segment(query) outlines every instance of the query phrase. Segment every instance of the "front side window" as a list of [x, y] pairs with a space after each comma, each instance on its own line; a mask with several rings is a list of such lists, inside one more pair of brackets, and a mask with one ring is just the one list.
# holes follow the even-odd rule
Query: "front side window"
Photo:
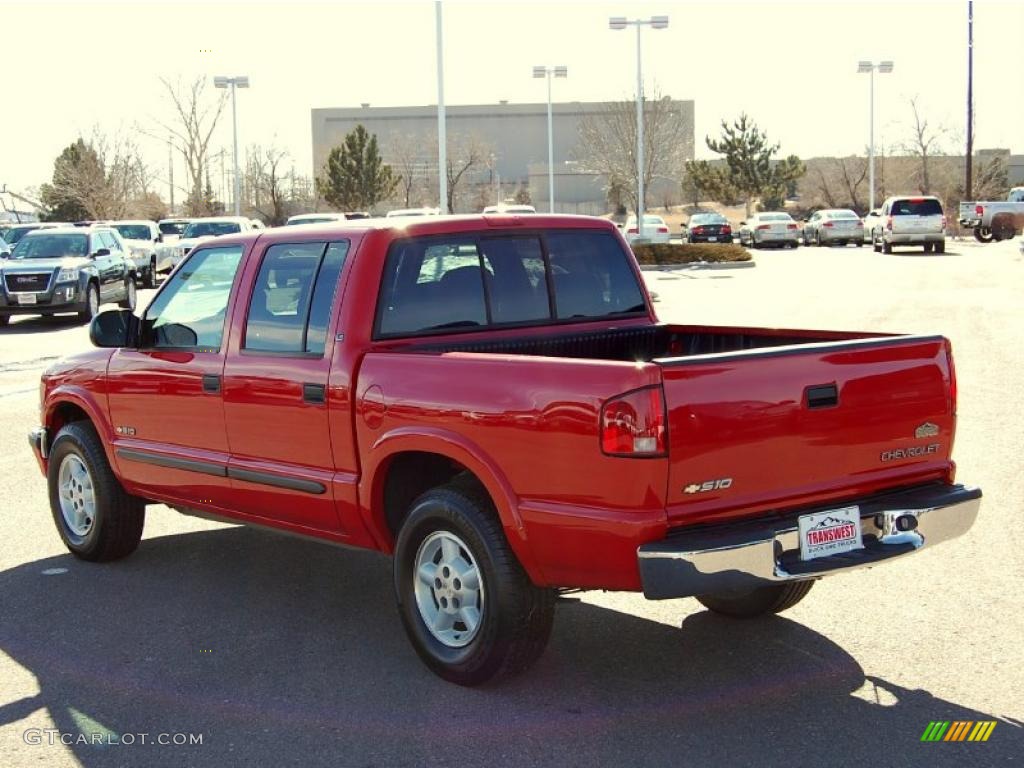
[[119, 224], [113, 226], [123, 238], [130, 240], [149, 240], [153, 237], [149, 225], [139, 224]]
[[348, 248], [348, 242], [331, 243], [314, 242], [310, 243], [272, 245], [268, 248], [261, 265], [252, 294], [246, 324], [244, 347], [247, 351], [271, 353], [322, 355], [325, 349], [326, 331], [335, 293]]
[[186, 239], [210, 236], [219, 236], [230, 234], [239, 233], [241, 230], [240, 224], [236, 222], [198, 221], [189, 223], [182, 234], [182, 238]]
[[143, 345], [155, 348], [196, 349], [203, 351], [217, 351], [221, 346], [229, 297], [242, 255], [241, 245], [195, 251], [169, 278], [166, 285], [147, 310], [143, 323]]

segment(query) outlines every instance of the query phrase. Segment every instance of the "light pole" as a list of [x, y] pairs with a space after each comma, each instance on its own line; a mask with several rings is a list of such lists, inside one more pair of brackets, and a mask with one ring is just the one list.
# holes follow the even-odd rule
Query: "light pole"
[[555, 213], [554, 192], [553, 147], [552, 93], [551, 88], [552, 76], [559, 78], [567, 78], [567, 66], [548, 67], [544, 66], [534, 66], [533, 71], [533, 78], [547, 78], [547, 122], [548, 156], [549, 196], [549, 209], [551, 213]]
[[643, 239], [644, 188], [643, 175], [644, 159], [643, 136], [643, 90], [642, 71], [641, 30], [642, 26], [650, 26], [654, 29], [662, 29], [667, 28], [669, 21], [668, 16], [653, 16], [648, 19], [637, 19], [629, 20], [624, 17], [610, 17], [608, 26], [613, 30], [623, 30], [628, 26], [636, 26], [637, 32], [637, 78], [636, 101], [637, 136], [637, 222], [639, 238]]
[[233, 150], [234, 170], [234, 215], [240, 216], [240, 178], [238, 160], [238, 141], [236, 95], [236, 88], [249, 88], [249, 76], [240, 76], [230, 77], [218, 76], [213, 79], [217, 89], [230, 87], [231, 91], [234, 152]]
[[875, 209], [875, 184], [874, 161], [874, 74], [876, 70], [880, 73], [887, 74], [893, 72], [893, 61], [887, 60], [876, 63], [869, 61], [859, 61], [857, 73], [870, 73], [870, 130], [869, 153], [869, 212]]
[[443, 12], [441, 0], [436, 0], [435, 4], [436, 18], [436, 54], [438, 103], [437, 107], [438, 157], [439, 209], [444, 213], [451, 213], [448, 209], [447, 168], [446, 147], [446, 120], [444, 96], [444, 60], [443, 37]]

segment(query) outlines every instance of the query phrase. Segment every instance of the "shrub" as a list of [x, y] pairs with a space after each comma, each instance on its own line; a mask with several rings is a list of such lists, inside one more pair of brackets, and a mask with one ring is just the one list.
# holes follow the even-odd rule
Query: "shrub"
[[749, 252], [739, 245], [730, 243], [718, 244], [682, 244], [659, 243], [655, 244], [635, 244], [632, 249], [639, 263], [643, 265], [671, 265], [704, 262], [740, 262], [752, 260]]

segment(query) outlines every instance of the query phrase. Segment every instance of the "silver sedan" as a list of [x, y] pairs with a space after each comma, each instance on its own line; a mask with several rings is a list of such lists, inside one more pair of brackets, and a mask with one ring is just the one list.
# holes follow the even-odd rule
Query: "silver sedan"
[[803, 235], [805, 245], [815, 244], [821, 246], [836, 244], [845, 245], [852, 242], [859, 247], [863, 246], [864, 236], [864, 223], [854, 211], [847, 209], [826, 209], [814, 213], [804, 226]]

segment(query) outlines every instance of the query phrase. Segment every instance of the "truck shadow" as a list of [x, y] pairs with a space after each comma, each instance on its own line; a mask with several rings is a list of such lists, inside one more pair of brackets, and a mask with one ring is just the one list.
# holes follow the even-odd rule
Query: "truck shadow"
[[30, 334], [37, 334], [61, 331], [85, 324], [73, 314], [63, 314], [44, 317], [32, 315], [20, 317], [16, 316], [12, 317], [9, 325], [0, 329], [0, 335]]
[[[372, 553], [349, 552], [239, 527], [144, 540], [135, 556], [103, 567], [80, 562], [68, 555], [33, 562], [0, 573], [0, 649], [35, 678], [39, 693], [0, 706], [4, 749], [49, 764], [68, 748], [83, 766], [146, 765], [576, 765], [843, 764], [991, 765], [1021, 755], [1021, 724], [1002, 720], [985, 744], [921, 744], [920, 735], [931, 720], [997, 720], [991, 715], [865, 675], [859, 663], [827, 637], [779, 616], [741, 624], [702, 612], [689, 614], [678, 628], [573, 600], [561, 601], [549, 650], [530, 673], [500, 685], [470, 690], [443, 683], [422, 666], [406, 641], [393, 603], [390, 560]], [[24, 729], [42, 722], [40, 709], [73, 744], [64, 748]], [[153, 741], [161, 734], [201, 734], [202, 744], [187, 746], [141, 744], [143, 732]], [[133, 745], [88, 744], [91, 733], [132, 735]]]

